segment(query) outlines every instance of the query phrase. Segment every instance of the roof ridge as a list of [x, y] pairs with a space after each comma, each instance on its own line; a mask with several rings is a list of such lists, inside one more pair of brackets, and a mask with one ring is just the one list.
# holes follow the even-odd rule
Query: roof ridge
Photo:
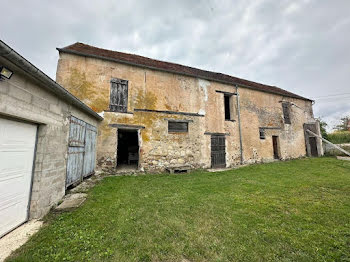
[[[207, 70], [208, 69], [203, 69], [191, 66], [189, 66], [179, 63], [171, 62], [163, 60], [152, 58], [145, 56], [133, 53], [125, 52], [118, 51], [110, 49], [102, 48], [87, 44], [81, 42], [77, 42], [73, 44], [62, 48], [57, 48], [61, 50], [64, 49], [66, 49], [73, 46], [78, 44], [92, 48], [101, 50], [116, 53], [130, 55], [135, 56], [146, 59], [160, 62], [170, 64], [176, 65], [193, 69], [198, 70], [199, 70], [211, 73], [220, 74], [231, 77], [233, 77], [233, 76], [219, 72]], [[254, 82], [260, 84], [262, 83]], [[248, 81], [250, 80], [245, 80]], [[252, 82], [254, 81], [249, 81]]]
[[264, 84], [233, 76], [226, 74], [193, 67], [171, 62], [150, 58], [136, 54], [128, 53], [106, 49], [79, 42], [73, 44], [62, 48], [56, 48], [60, 52], [66, 52], [78, 55], [88, 56], [103, 59], [107, 59], [129, 64], [146, 67], [153, 69], [171, 72], [205, 79], [224, 83], [232, 85], [238, 85], [260, 91], [306, 100], [312, 101], [312, 100], [298, 95], [283, 89], [276, 86]]

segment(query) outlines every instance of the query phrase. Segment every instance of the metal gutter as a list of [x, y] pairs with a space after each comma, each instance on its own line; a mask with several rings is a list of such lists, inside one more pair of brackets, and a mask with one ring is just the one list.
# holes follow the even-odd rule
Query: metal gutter
[[118, 63], [149, 69], [154, 70], [171, 73], [181, 75], [198, 78], [216, 82], [233, 86], [238, 86], [253, 90], [272, 94], [282, 96], [314, 102], [314, 100], [313, 100], [296, 95], [294, 97], [293, 95], [279, 94], [280, 93], [265, 90], [261, 90], [248, 85], [241, 84], [233, 82], [221, 80], [205, 76], [200, 76], [193, 74], [181, 72], [175, 71], [177, 70], [164, 69], [152, 66], [144, 65], [132, 62], [130, 62], [114, 58], [107, 57], [98, 55], [90, 54], [85, 53], [73, 50], [70, 50], [62, 48], [55, 48], [60, 52], [82, 56], [86, 57], [95, 58]]
[[95, 118], [99, 120], [103, 120], [103, 118], [80, 100], [65, 89], [52, 79], [31, 63], [2, 41], [0, 39], [0, 56], [4, 58], [12, 63], [27, 73], [42, 84], [42, 87], [64, 99], [72, 104]]

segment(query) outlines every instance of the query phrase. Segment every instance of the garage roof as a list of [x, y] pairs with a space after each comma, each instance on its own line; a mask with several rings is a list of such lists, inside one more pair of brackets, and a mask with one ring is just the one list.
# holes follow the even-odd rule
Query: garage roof
[[42, 84], [42, 87], [49, 90], [49, 91], [54, 93], [66, 101], [70, 103], [85, 112], [99, 120], [103, 120], [103, 118], [80, 100], [69, 92], [31, 63], [10, 47], [7, 44], [0, 40], [0, 56], [4, 58], [12, 63], [27, 73]]
[[98, 58], [131, 65], [143, 67], [158, 70], [190, 76], [209, 80], [231, 85], [236, 85], [260, 91], [279, 95], [289, 97], [312, 101], [312, 100], [298, 95], [277, 87], [263, 84], [220, 73], [207, 71], [174, 63], [161, 61], [137, 55], [103, 49], [78, 42], [63, 48], [57, 48], [58, 51], [68, 53], [89, 57]]

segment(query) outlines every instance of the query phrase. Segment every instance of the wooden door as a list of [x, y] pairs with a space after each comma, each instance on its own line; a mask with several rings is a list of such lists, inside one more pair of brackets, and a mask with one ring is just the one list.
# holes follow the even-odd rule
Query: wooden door
[[67, 172], [66, 175], [66, 188], [72, 185], [82, 181], [85, 177], [93, 174], [94, 173], [96, 157], [96, 148], [97, 128], [71, 115], [70, 120], [70, 128], [68, 146]]
[[317, 138], [312, 135], [306, 131], [308, 130], [314, 133], [318, 134], [318, 129], [316, 124], [314, 123], [310, 123], [308, 124], [304, 124], [304, 131], [306, 147], [307, 155], [310, 157], [318, 157], [319, 155], [318, 153]]
[[278, 159], [280, 158], [279, 156], [278, 141], [278, 136], [272, 136], [273, 145], [273, 149], [274, 159]]
[[317, 142], [316, 137], [309, 137], [309, 141], [311, 150], [311, 156], [316, 157], [318, 157], [317, 144]]
[[86, 127], [86, 122], [72, 116], [70, 118], [70, 128], [68, 146], [69, 144], [68, 151], [67, 167], [66, 180], [66, 188], [69, 186], [82, 180], [84, 161], [84, 155]]
[[97, 133], [97, 129], [96, 127], [86, 123], [85, 143], [84, 156], [83, 176], [84, 178], [87, 176], [94, 174], [96, 159], [96, 147]]
[[225, 136], [221, 135], [212, 135], [211, 138], [211, 164], [212, 168], [226, 167], [226, 161], [225, 142]]

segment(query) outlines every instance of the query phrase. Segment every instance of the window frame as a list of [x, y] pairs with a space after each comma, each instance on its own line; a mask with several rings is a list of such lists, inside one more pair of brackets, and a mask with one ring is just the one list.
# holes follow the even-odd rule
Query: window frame
[[[231, 99], [232, 95], [230, 95], [224, 94], [224, 109], [225, 121], [229, 121], [232, 120], [231, 111]], [[227, 117], [228, 115], [228, 119]]]
[[[173, 120], [168, 120], [168, 134], [181, 133], [187, 133], [185, 134], [189, 133], [189, 121]], [[185, 124], [186, 126], [186, 128], [185, 129], [177, 128], [179, 129], [174, 128], [170, 129], [170, 125], [174, 125], [172, 124]]]
[[259, 128], [259, 137], [261, 140], [265, 140], [266, 138], [266, 133], [264, 128]]
[[[234, 117], [235, 114], [236, 116], [236, 106], [234, 100], [233, 101], [234, 94], [228, 93], [224, 93], [224, 120], [227, 121], [235, 122]], [[228, 118], [227, 119], [227, 114], [230, 117]], [[227, 104], [226, 102], [228, 102], [228, 106]]]

